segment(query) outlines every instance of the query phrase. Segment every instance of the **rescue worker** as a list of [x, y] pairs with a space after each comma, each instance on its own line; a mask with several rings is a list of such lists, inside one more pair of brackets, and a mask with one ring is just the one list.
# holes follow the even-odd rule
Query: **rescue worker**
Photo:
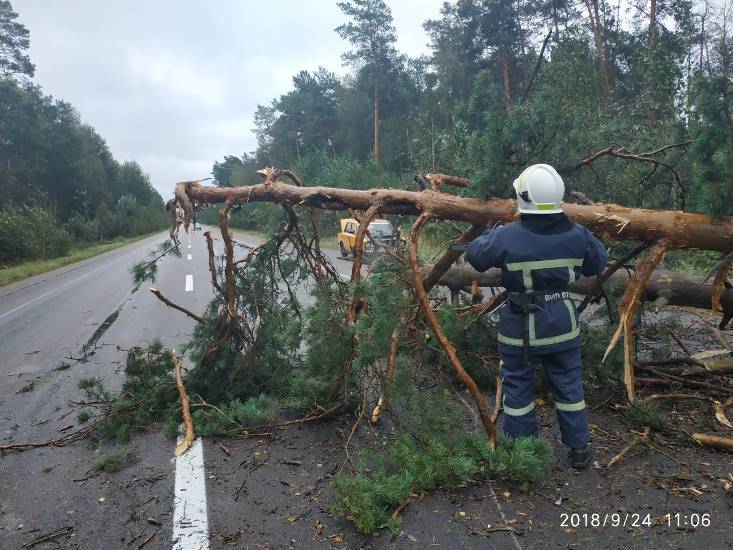
[[504, 433], [511, 437], [538, 435], [534, 406], [534, 370], [539, 364], [543, 365], [552, 388], [562, 440], [570, 449], [569, 456], [571, 467], [585, 469], [590, 462], [589, 427], [582, 385], [579, 317], [569, 294], [569, 287], [580, 275], [597, 276], [607, 264], [607, 254], [603, 245], [588, 229], [572, 222], [563, 212], [561, 204], [565, 189], [561, 176], [548, 164], [537, 164], [527, 167], [514, 182], [520, 220], [485, 232], [471, 243], [466, 252], [466, 260], [479, 272], [498, 266], [502, 271], [502, 285], [509, 291], [507, 305], [500, 311], [498, 345], [501, 356], [500, 371], [503, 382]]

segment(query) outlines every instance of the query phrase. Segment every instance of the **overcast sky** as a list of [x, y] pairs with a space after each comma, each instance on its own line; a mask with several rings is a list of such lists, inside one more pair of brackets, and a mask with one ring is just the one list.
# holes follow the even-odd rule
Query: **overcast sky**
[[[37, 68], [34, 81], [55, 97], [69, 101], [106, 140], [117, 160], [138, 160], [163, 197], [171, 196], [174, 182], [210, 176], [212, 163], [227, 154], [239, 154], [255, 149], [252, 116], [257, 104], [266, 104], [291, 88], [291, 77], [300, 70], [314, 70], [321, 65], [341, 75], [345, 72], [339, 55], [350, 47], [332, 29], [346, 21], [333, 0], [209, 0], [116, 0], [10, 0], [21, 21], [30, 31], [31, 40], [30, 55]], [[438, 17], [443, 0], [386, 0], [392, 10], [398, 35], [398, 49], [412, 56], [427, 53], [427, 37], [421, 25], [425, 20]]]

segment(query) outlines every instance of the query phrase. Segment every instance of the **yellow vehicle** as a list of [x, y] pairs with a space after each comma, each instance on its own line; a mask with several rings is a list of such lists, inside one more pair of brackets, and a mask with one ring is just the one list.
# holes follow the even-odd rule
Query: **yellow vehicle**
[[[365, 253], [370, 253], [374, 251], [375, 244], [385, 246], [390, 245], [394, 237], [394, 229], [390, 221], [383, 219], [375, 219], [369, 225], [369, 234], [372, 238], [365, 237], [364, 243]], [[359, 222], [355, 219], [351, 218], [345, 218], [340, 220], [340, 231], [337, 236], [340, 252], [342, 257], [347, 257], [351, 254], [353, 256], [357, 230], [359, 226]]]

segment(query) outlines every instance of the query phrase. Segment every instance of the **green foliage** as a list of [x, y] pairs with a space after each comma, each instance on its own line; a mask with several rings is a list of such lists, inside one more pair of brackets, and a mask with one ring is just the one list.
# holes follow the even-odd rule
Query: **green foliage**
[[354, 296], [366, 301], [370, 306], [365, 313], [359, 316], [355, 329], [359, 336], [359, 344], [354, 365], [356, 369], [366, 367], [376, 361], [387, 357], [393, 330], [397, 328], [403, 328], [405, 312], [412, 306], [412, 288], [409, 282], [409, 276], [403, 263], [385, 255], [379, 258], [370, 266], [371, 270], [370, 276], [356, 288], [351, 289]]
[[95, 466], [95, 471], [99, 473], [112, 473], [119, 472], [131, 463], [135, 458], [137, 454], [134, 449], [126, 449], [128, 450], [110, 453], [97, 462]]
[[[248, 265], [235, 271], [235, 279], [239, 294], [236, 305], [244, 323], [257, 329], [250, 333], [234, 326], [227, 328], [223, 323], [235, 323], [228, 319], [220, 323], [217, 315], [196, 326], [193, 338], [186, 349], [198, 366], [189, 373], [186, 386], [212, 403], [222, 403], [237, 399], [245, 400], [260, 394], [264, 386], [272, 396], [285, 396], [291, 379], [289, 374], [298, 371], [302, 363], [300, 351], [303, 329], [303, 314], [294, 289], [306, 282], [308, 275], [296, 251], [289, 250], [281, 256], [278, 251], [277, 244], [274, 240], [266, 244]], [[211, 312], [219, 312], [224, 298], [217, 296], [209, 307]], [[231, 335], [225, 345], [216, 346], [224, 333]], [[209, 353], [210, 348], [219, 347], [217, 353]]]
[[707, 273], [713, 265], [715, 265], [720, 258], [720, 254], [714, 251], [700, 250], [671, 250], [665, 255], [664, 264], [665, 268], [674, 271], [698, 275], [702, 275]]
[[178, 258], [182, 258], [182, 253], [178, 244], [175, 243], [170, 240], [165, 240], [157, 248], [149, 253], [147, 259], [133, 264], [130, 268], [130, 273], [136, 289], [145, 282], [155, 282], [158, 271], [158, 262], [167, 255], [171, 255]]
[[[0, 110], [3, 114], [0, 147], [0, 183], [4, 202], [0, 214], [0, 262], [10, 262], [38, 258], [49, 258], [64, 255], [75, 241], [83, 243], [151, 232], [165, 227], [167, 220], [160, 197], [139, 165], [133, 162], [118, 163], [113, 157], [106, 143], [92, 128], [81, 121], [75, 109], [68, 103], [55, 100], [19, 75], [32, 75], [32, 66], [25, 56], [17, 57], [18, 50], [28, 39], [25, 28], [18, 24], [8, 2], [2, 1], [0, 5]], [[119, 200], [125, 196], [133, 198], [135, 209], [119, 209]]]
[[235, 434], [245, 429], [256, 427], [274, 419], [279, 409], [280, 403], [274, 398], [263, 393], [258, 396], [249, 398], [243, 402], [237, 399], [227, 402], [217, 409], [209, 408], [200, 408], [193, 412], [192, 415], [197, 435], [214, 435]]
[[[314, 156], [347, 163], [353, 160], [369, 165], [373, 159], [374, 90], [378, 89], [382, 154], [381, 166], [389, 185], [401, 186], [404, 175], [431, 170], [470, 176], [474, 183], [459, 195], [508, 197], [512, 192], [510, 183], [528, 163], [546, 162], [557, 166], [569, 190], [581, 190], [597, 201], [655, 208], [682, 208], [720, 215], [732, 213], [733, 125], [728, 115], [731, 105], [731, 41], [722, 10], [706, 12], [705, 37], [699, 37], [699, 17], [689, 0], [658, 2], [656, 20], [649, 22], [647, 13], [622, 2], [618, 11], [601, 3], [600, 31], [606, 55], [601, 68], [587, 10], [566, 0], [503, 2], [492, 0], [454, 0], [444, 4], [439, 17], [424, 24], [432, 48], [428, 56], [411, 60], [395, 50], [396, 36], [389, 7], [382, 1], [354, 0], [339, 3], [345, 21], [335, 31], [352, 45], [342, 58], [354, 71], [341, 80], [322, 69], [313, 74], [301, 70], [293, 79], [293, 87], [268, 106], [259, 106], [255, 118], [258, 150], [240, 159], [229, 157], [214, 166], [220, 168], [219, 185], [231, 185], [233, 171], [263, 165], [296, 166]], [[667, 168], [611, 157], [598, 158], [590, 167], [578, 167], [582, 160], [609, 146], [622, 146], [629, 152], [641, 153], [690, 140], [693, 144], [666, 149], [654, 156], [674, 168], [679, 180]], [[317, 183], [358, 188], [363, 178], [352, 177], [341, 183], [324, 168], [313, 178]], [[251, 176], [237, 180], [252, 183]]]
[[142, 430], [152, 424], [173, 416], [180, 418], [178, 402], [178, 394], [174, 378], [174, 364], [170, 353], [157, 341], [145, 347], [134, 347], [128, 352], [125, 370], [126, 377], [121, 392], [113, 393], [104, 387], [99, 378], [85, 378], [79, 381], [78, 385], [85, 393], [88, 401], [101, 404], [103, 414], [97, 426], [97, 433], [104, 439], [114, 438], [121, 443], [127, 441], [131, 434]]
[[81, 424], [85, 424], [90, 419], [92, 415], [90, 411], [87, 409], [81, 409], [77, 411], [76, 415], [77, 421]]
[[358, 530], [370, 534], [382, 528], [396, 529], [401, 524], [401, 518], [392, 519], [391, 514], [402, 501], [413, 495], [438, 489], [447, 490], [490, 478], [522, 482], [532, 481], [540, 476], [551, 454], [547, 441], [534, 438], [499, 438], [497, 450], [491, 449], [484, 435], [457, 433], [456, 426], [462, 423], [461, 412], [449, 388], [443, 386], [429, 393], [415, 389], [416, 375], [406, 369], [401, 369], [389, 398], [400, 415], [399, 427], [394, 440], [387, 448], [378, 452], [368, 448], [359, 455], [356, 471], [350, 475], [340, 474], [333, 479], [334, 497], [330, 507], [334, 514], [352, 514]]
[[649, 401], [642, 399], [636, 399], [629, 407], [626, 414], [638, 427], [649, 427], [656, 431], [664, 431], [669, 425], [670, 420], [662, 407], [656, 401]]
[[26, 52], [29, 48], [30, 44], [29, 32], [23, 24], [17, 21], [18, 14], [14, 12], [11, 3], [7, 0], [1, 0], [0, 5], [0, 42], [3, 46], [0, 50], [0, 76], [21, 78], [34, 76], [35, 68]]
[[[457, 314], [455, 308], [446, 305], [438, 310], [438, 317], [445, 334], [458, 350], [462, 350], [461, 359], [463, 367], [474, 380], [480, 388], [485, 390], [495, 387], [496, 378], [499, 374], [499, 359], [497, 350], [497, 330], [495, 325], [491, 324], [485, 315], [472, 314], [461, 316]], [[448, 372], [453, 372], [450, 363], [443, 353], [438, 353], [437, 358], [444, 366]]]
[[[349, 358], [352, 332], [343, 321], [346, 315], [347, 297], [340, 287], [324, 283], [315, 285], [311, 292], [315, 302], [306, 312], [305, 340], [307, 341], [303, 369], [294, 373], [289, 385], [286, 404], [291, 411], [306, 410], [318, 403], [326, 403], [332, 393], [334, 382], [338, 377], [342, 367]], [[349, 388], [351, 378], [345, 382]]]
[[335, 496], [330, 506], [332, 513], [340, 515], [350, 512], [359, 531], [369, 534], [384, 528], [395, 530], [401, 525], [401, 517], [393, 518], [392, 513], [401, 502], [413, 495], [438, 489], [445, 490], [464, 486], [469, 483], [488, 478], [516, 481], [532, 481], [539, 477], [551, 454], [549, 444], [544, 440], [528, 437], [513, 439], [501, 437], [496, 450], [492, 450], [484, 437], [463, 435], [444, 440], [431, 438], [421, 445], [408, 435], [401, 435], [390, 447], [378, 463], [367, 469], [363, 460], [359, 472], [352, 475], [336, 475], [333, 481]]
[[65, 228], [70, 235], [77, 241], [84, 242], [91, 242], [99, 239], [100, 227], [99, 221], [94, 219], [88, 219], [82, 214], [78, 212], [74, 212], [66, 221]]
[[616, 327], [610, 324], [590, 324], [586, 322], [581, 322], [583, 369], [584, 375], [595, 379], [605, 385], [618, 386], [622, 383], [623, 361], [623, 355], [622, 346], [616, 346], [604, 362], [603, 359], [604, 355]]

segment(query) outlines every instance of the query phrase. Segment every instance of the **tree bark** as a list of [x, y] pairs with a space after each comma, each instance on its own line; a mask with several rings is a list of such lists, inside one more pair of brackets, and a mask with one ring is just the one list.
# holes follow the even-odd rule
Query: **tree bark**
[[728, 450], [733, 450], [733, 439], [718, 436], [699, 433], [693, 433], [691, 437], [697, 442], [702, 445], [715, 447]]
[[381, 157], [380, 126], [381, 124], [379, 106], [379, 89], [375, 84], [374, 91], [374, 162], [378, 165], [381, 161]]
[[648, 37], [648, 47], [651, 54], [656, 48], [656, 34], [657, 4], [656, 0], [650, 0], [649, 30]]
[[505, 110], [508, 114], [512, 109], [512, 100], [510, 83], [508, 65], [508, 56], [506, 49], [502, 49], [500, 60], [502, 75]]
[[656, 31], [657, 9], [657, 0], [650, 0], [650, 7], [647, 50], [646, 85], [647, 93], [647, 114], [647, 122], [653, 122], [655, 109], [654, 111], [655, 71], [656, 67], [654, 65], [656, 46]]
[[594, 39], [599, 76], [599, 83], [603, 102], [607, 102], [609, 91], [609, 81], [607, 65], [605, 57], [605, 43], [603, 35], [598, 6], [598, 0], [583, 0], [588, 12], [590, 26]]
[[[711, 309], [714, 285], [710, 283], [703, 284], [701, 278], [660, 269], [653, 272], [645, 288], [641, 299], [648, 302], [653, 302], [657, 308], [661, 309], [669, 305], [705, 309]], [[478, 272], [465, 262], [447, 269], [435, 282], [451, 289], [462, 289], [475, 280], [480, 287], [501, 287], [501, 269], [493, 268], [482, 273]], [[596, 278], [582, 277], [569, 286], [573, 294], [587, 295], [596, 293]], [[733, 316], [733, 288], [724, 288], [719, 302], [726, 324]], [[624, 269], [613, 274], [604, 285], [608, 291], [626, 286], [631, 278]], [[437, 265], [425, 264], [422, 268], [426, 289], [429, 276]]]
[[175, 448], [175, 456], [179, 456], [186, 452], [191, 446], [195, 437], [190, 409], [189, 400], [182, 377], [182, 364], [180, 359], [175, 354], [175, 350], [171, 354], [171, 358], [174, 363], [175, 371], [175, 378], [181, 404], [184, 427], [184, 436]]
[[[454, 196], [434, 191], [415, 192], [397, 189], [380, 189], [362, 190], [322, 187], [298, 187], [277, 180], [278, 171], [267, 169], [262, 171], [269, 179], [264, 183], [251, 186], [227, 188], [206, 187], [195, 182], [180, 183], [176, 192], [177, 201], [184, 211], [184, 222], [188, 227], [192, 214], [192, 204], [222, 203], [229, 201], [231, 205], [257, 201], [262, 201], [319, 208], [327, 210], [366, 210], [377, 201], [383, 203], [379, 213], [390, 214], [417, 215], [424, 211], [430, 211], [434, 218], [467, 222], [484, 227], [493, 223], [505, 223], [515, 220], [515, 201], [510, 199], [481, 200]], [[565, 203], [562, 208], [572, 220], [585, 226], [601, 239], [647, 241], [665, 238], [671, 248], [696, 248], [728, 252], [733, 248], [733, 217], [717, 218], [701, 214], [622, 207], [618, 205], [582, 205]]]
[[624, 380], [629, 401], [635, 401], [635, 379], [633, 353], [633, 340], [632, 321], [639, 302], [644, 292], [651, 275], [664, 258], [669, 246], [665, 239], [660, 239], [651, 246], [646, 256], [638, 262], [633, 276], [626, 288], [619, 304], [620, 319], [618, 326], [604, 355], [602, 362], [604, 361], [616, 344], [622, 334], [623, 335], [624, 345]]

